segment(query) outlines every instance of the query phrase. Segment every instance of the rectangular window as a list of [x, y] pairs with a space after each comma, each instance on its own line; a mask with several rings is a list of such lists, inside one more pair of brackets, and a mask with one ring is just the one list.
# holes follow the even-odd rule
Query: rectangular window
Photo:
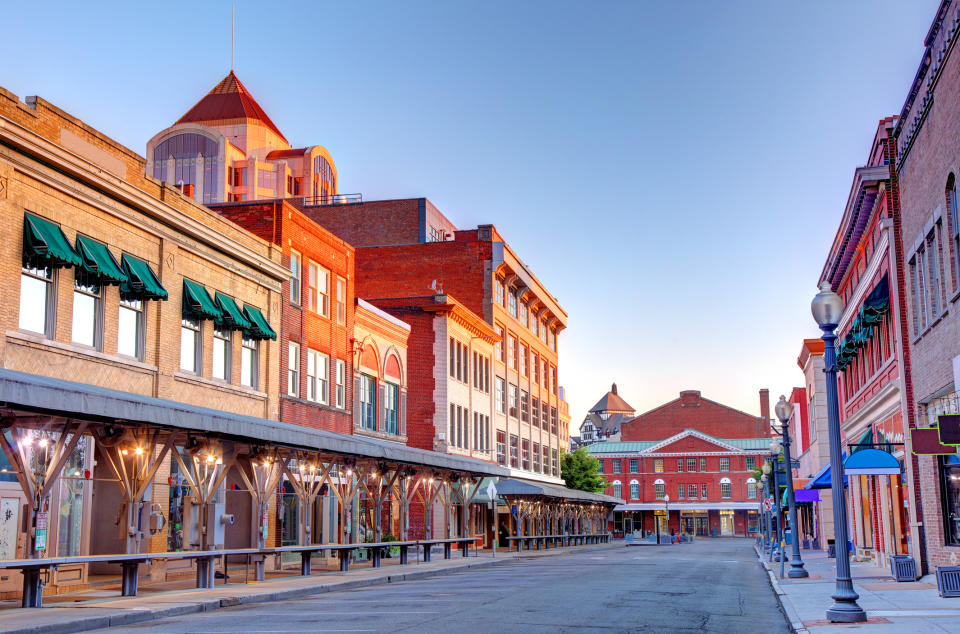
[[541, 340], [546, 345], [548, 341], [547, 331], [548, 333], [547, 319], [543, 319], [541, 322], [540, 332], [540, 336]]
[[639, 473], [638, 464], [638, 459], [629, 459], [629, 465], [630, 473], [633, 474]]
[[502, 378], [496, 376], [495, 383], [495, 398], [497, 413], [506, 414], [507, 410], [505, 382]]
[[530, 470], [530, 439], [523, 439], [521, 446], [521, 469], [528, 471]]
[[939, 458], [942, 497], [941, 501], [944, 517], [944, 533], [945, 543], [952, 546], [960, 546], [960, 506], [960, 464], [955, 463], [955, 456]]
[[611, 461], [612, 469], [612, 474], [620, 474], [622, 466], [620, 459], [615, 459]]
[[549, 416], [549, 408], [546, 400], [545, 399], [541, 401], [541, 417], [543, 428], [546, 430], [548, 424]]
[[659, 500], [663, 500], [665, 496], [665, 485], [661, 483], [661, 484], [654, 484], [655, 492], [654, 490], [655, 495], [655, 499]]
[[747, 482], [747, 499], [757, 499], [757, 486], [755, 482]]
[[655, 459], [654, 468], [655, 473], [664, 473], [664, 459], [660, 458]]
[[214, 333], [212, 353], [212, 378], [229, 382], [231, 372], [232, 332], [219, 328], [214, 328]]
[[556, 435], [558, 427], [558, 409], [554, 407], [550, 409], [551, 415], [551, 431], [550, 429], [551, 434]]
[[509, 384], [508, 393], [508, 412], [510, 417], [517, 418], [518, 414], [517, 408], [518, 406], [518, 387], [513, 384]]
[[631, 499], [636, 500], [640, 498], [640, 486], [638, 482], [634, 481], [630, 483], [630, 491]]
[[954, 290], [960, 289], [960, 214], [958, 214], [958, 205], [957, 186], [954, 180], [948, 190], [948, 195], [950, 210], [952, 241], [954, 260], [955, 275], [954, 282]]
[[520, 390], [520, 419], [524, 422], [529, 422], [529, 393], [525, 390]]
[[82, 282], [78, 279], [75, 283], [73, 314], [72, 342], [100, 350], [102, 350], [102, 288], [99, 284]]
[[730, 499], [732, 496], [732, 484], [728, 482], [721, 482], [720, 486], [721, 498], [724, 499]]
[[706, 472], [707, 470], [707, 458], [703, 457], [702, 456], [699, 460], [699, 468], [700, 472]]
[[708, 499], [708, 484], [703, 483], [705, 484], [701, 484], [701, 498], [704, 499]]
[[510, 435], [510, 466], [513, 468], [519, 468], [519, 438], [515, 435]]
[[361, 427], [364, 429], [374, 431], [376, 430], [376, 378], [361, 373], [360, 380], [361, 395], [360, 393]]
[[456, 347], [457, 343], [453, 338], [449, 338], [449, 374], [452, 379], [457, 377], [456, 368], [458, 356]]
[[495, 358], [500, 361], [504, 363], [504, 356], [503, 358], [504, 350], [503, 335], [504, 333], [503, 328], [499, 324], [495, 324], [495, 331], [499, 338], [495, 343]]
[[532, 373], [532, 383], [538, 385], [540, 382], [540, 364], [538, 355], [534, 353], [531, 356], [531, 361], [530, 366]]
[[677, 499], [682, 501], [685, 497], [685, 485], [683, 484], [678, 484], [677, 493]]
[[504, 286], [503, 282], [499, 280], [494, 280], [495, 296], [495, 302], [499, 305], [503, 306], [505, 301], [505, 295]]
[[519, 307], [519, 313], [518, 318], [522, 324], [526, 327], [528, 323], [528, 308], [526, 302], [520, 302]]
[[676, 471], [679, 473], [684, 471], [684, 461], [682, 458], [678, 458], [676, 462]]
[[551, 453], [548, 447], [544, 445], [542, 449], [542, 472], [548, 476], [551, 472]]
[[53, 271], [51, 267], [36, 268], [25, 265], [22, 270], [21, 277], [19, 321], [19, 328], [42, 334], [49, 338], [53, 338], [53, 306], [55, 305], [53, 287]]
[[697, 458], [687, 458], [687, 472], [697, 472]]
[[510, 289], [508, 295], [508, 312], [512, 317], [517, 318], [518, 316], [518, 297], [516, 292], [514, 289]]
[[259, 362], [258, 340], [244, 337], [242, 340], [241, 357], [241, 385], [256, 389], [258, 388]]
[[540, 447], [539, 443], [534, 442], [533, 445], [533, 471], [539, 473], [541, 470]]
[[528, 376], [528, 357], [529, 353], [526, 345], [520, 345], [519, 350], [519, 371], [522, 376]]
[[551, 367], [551, 392], [556, 395], [558, 392], [558, 388], [557, 371], [556, 367]]
[[329, 271], [313, 262], [308, 262], [308, 308], [312, 311], [325, 317], [329, 317]]
[[929, 280], [929, 301], [931, 320], [936, 319], [939, 314], [941, 309], [940, 302], [941, 293], [940, 286], [939, 263], [939, 251], [938, 228], [934, 227], [934, 232], [930, 234], [927, 239], [927, 244]]
[[755, 471], [756, 467], [756, 458], [753, 456], [747, 456], [746, 459], [746, 471]]
[[299, 253], [291, 250], [290, 259], [290, 268], [291, 272], [290, 283], [290, 301], [299, 305], [301, 301], [301, 257]]
[[688, 499], [697, 499], [697, 486], [698, 485], [694, 484], [687, 485]]
[[553, 476], [559, 476], [560, 472], [560, 468], [558, 458], [558, 450], [553, 448], [552, 453], [552, 458], [551, 471]]
[[384, 383], [384, 432], [395, 435], [399, 434], [399, 386], [391, 383]]
[[490, 393], [490, 379], [491, 363], [489, 358], [484, 358], [483, 362], [484, 368], [484, 392], [488, 394]]
[[312, 262], [308, 262], [307, 281], [307, 308], [314, 312], [318, 312], [318, 291], [317, 287], [319, 278], [319, 269], [318, 265]]
[[538, 398], [534, 397], [532, 398], [531, 415], [531, 422], [534, 427], [540, 427], [540, 402]]
[[143, 301], [139, 299], [127, 299], [121, 298], [119, 303], [118, 324], [118, 354], [134, 358], [142, 361], [144, 357], [145, 334], [144, 323]]
[[343, 409], [346, 405], [345, 391], [346, 383], [346, 365], [343, 360], [337, 359], [336, 362], [336, 407]]
[[719, 468], [720, 472], [730, 472], [730, 457], [719, 457]]
[[507, 363], [510, 368], [517, 369], [517, 339], [511, 334], [507, 334]]
[[290, 341], [288, 348], [288, 385], [287, 394], [295, 397], [299, 397], [299, 359], [300, 347], [298, 343]]
[[538, 315], [536, 312], [531, 311], [530, 316], [530, 328], [535, 336], [539, 338], [539, 323], [540, 323]]
[[181, 324], [181, 343], [180, 366], [181, 370], [200, 375], [202, 368], [201, 351], [201, 327], [199, 319], [183, 316]]
[[336, 320], [339, 325], [344, 325], [346, 320], [346, 306], [347, 284], [345, 279], [341, 277], [337, 277], [336, 286], [336, 297], [337, 301], [336, 308]]
[[328, 404], [329, 371], [329, 357], [315, 350], [308, 349], [307, 368], [307, 399], [316, 402], [324, 404]]
[[498, 465], [506, 465], [506, 434], [502, 431], [496, 431], [496, 457]]

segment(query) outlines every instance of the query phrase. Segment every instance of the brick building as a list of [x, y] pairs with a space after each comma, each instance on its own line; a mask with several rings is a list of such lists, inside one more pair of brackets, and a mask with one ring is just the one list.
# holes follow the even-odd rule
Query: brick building
[[697, 391], [684, 391], [675, 399], [622, 424], [620, 441], [596, 442], [586, 449], [601, 461], [603, 473], [610, 485], [606, 493], [624, 501], [614, 512], [614, 532], [648, 534], [661, 533], [707, 535], [746, 535], [758, 529], [758, 509], [762, 494], [753, 475], [769, 453], [770, 434], [769, 399], [767, 391], [761, 390], [761, 416], [757, 417], [706, 399]]
[[[491, 378], [494, 434], [490, 441], [494, 459], [517, 476], [560, 484], [559, 456], [569, 448], [569, 420], [558, 383], [558, 335], [566, 326], [566, 313], [492, 225], [482, 225], [475, 229], [459, 230], [424, 198], [331, 205], [302, 205], [304, 213], [356, 247], [356, 294], [380, 306], [379, 299], [423, 296], [426, 290], [436, 287], [451, 296], [467, 310], [482, 318], [502, 340], [495, 345]], [[430, 445], [430, 439], [413, 439], [421, 446]], [[437, 425], [437, 434], [450, 425]], [[411, 355], [411, 366], [419, 362]]]
[[588, 412], [580, 426], [578, 444], [584, 445], [605, 440], [619, 440], [621, 423], [634, 419], [635, 409], [619, 396], [615, 382], [610, 389]]
[[[954, 51], [960, 28], [960, 3], [953, 0], [942, 1], [926, 37], [919, 67], [893, 130], [896, 144], [892, 165], [896, 173], [891, 185], [898, 196], [900, 222], [894, 221], [901, 247], [897, 264], [901, 271], [898, 298], [903, 308], [903, 340], [909, 350], [904, 372], [911, 378], [906, 390], [908, 427], [936, 427], [938, 414], [957, 412], [960, 386], [960, 318], [954, 309], [960, 290], [960, 217], [958, 211], [957, 178], [960, 173], [960, 147], [953, 141], [960, 136], [960, 56]], [[926, 565], [953, 565], [960, 551], [960, 461], [955, 454], [946, 456], [922, 455], [917, 458], [917, 480], [920, 484], [922, 536], [926, 541]]]
[[[891, 555], [906, 554], [921, 555], [909, 545], [918, 543], [916, 527], [912, 540], [910, 525], [916, 526], [917, 518], [912, 490], [913, 464], [904, 450], [905, 389], [905, 356], [897, 295], [891, 291], [901, 272], [897, 270], [897, 241], [893, 226], [898, 219], [892, 186], [894, 146], [892, 136], [897, 117], [889, 117], [878, 122], [865, 165], [856, 169], [840, 224], [818, 282], [828, 281], [844, 301], [845, 308], [837, 329], [838, 341], [837, 360], [841, 434], [844, 452], [851, 455], [851, 464], [871, 456], [876, 465], [858, 473], [848, 473], [849, 485], [848, 507], [852, 540], [859, 558], [873, 560], [878, 566], [887, 567]], [[905, 463], [905, 469], [891, 475], [880, 471]]]

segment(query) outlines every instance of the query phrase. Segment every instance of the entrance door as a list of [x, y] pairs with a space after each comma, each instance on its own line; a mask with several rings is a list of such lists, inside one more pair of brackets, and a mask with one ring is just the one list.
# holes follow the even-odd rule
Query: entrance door
[[632, 534], [632, 518], [629, 516], [625, 516], [623, 521], [624, 523], [624, 530], [626, 536]]
[[683, 517], [683, 532], [689, 534], [695, 534], [695, 522], [693, 517]]
[[708, 536], [708, 517], [696, 517], [696, 536]]
[[660, 515], [656, 517], [659, 524], [659, 532], [661, 536], [667, 535], [669, 534], [668, 523], [668, 517], [665, 515]]
[[721, 535], [732, 535], [734, 532], [734, 515], [729, 515], [723, 514], [720, 516], [721, 522]]

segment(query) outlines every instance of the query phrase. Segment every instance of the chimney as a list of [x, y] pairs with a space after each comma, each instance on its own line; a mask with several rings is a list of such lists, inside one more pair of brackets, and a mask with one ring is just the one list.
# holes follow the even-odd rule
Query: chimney
[[700, 391], [694, 390], [686, 390], [680, 392], [681, 407], [698, 407], [700, 404], [701, 395]]
[[760, 420], [759, 422], [761, 426], [759, 430], [758, 437], [769, 437], [770, 407], [769, 390], [765, 388], [759, 391], [760, 407]]

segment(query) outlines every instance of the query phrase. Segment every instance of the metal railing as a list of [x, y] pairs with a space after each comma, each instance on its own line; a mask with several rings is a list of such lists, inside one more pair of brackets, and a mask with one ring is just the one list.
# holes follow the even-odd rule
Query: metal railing
[[303, 197], [303, 206], [321, 206], [351, 204], [358, 204], [363, 202], [361, 193], [354, 193], [350, 194], [338, 194]]

